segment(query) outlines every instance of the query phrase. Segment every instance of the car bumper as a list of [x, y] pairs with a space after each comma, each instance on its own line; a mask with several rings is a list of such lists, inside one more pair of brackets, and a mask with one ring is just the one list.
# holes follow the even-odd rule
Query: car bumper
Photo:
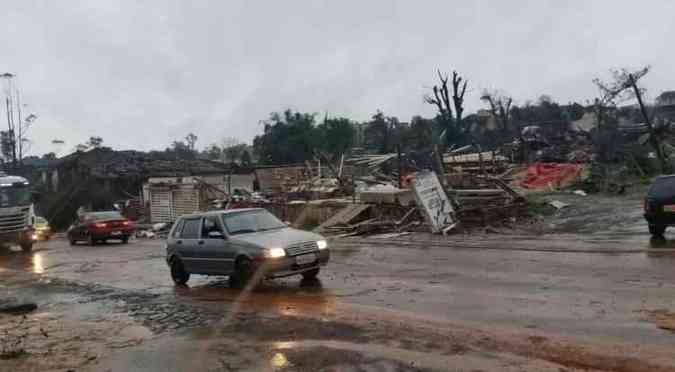
[[272, 278], [276, 278], [300, 274], [306, 271], [312, 270], [326, 265], [330, 259], [330, 252], [328, 248], [314, 253], [316, 257], [315, 261], [304, 264], [298, 264], [295, 256], [278, 258], [279, 259], [266, 259], [258, 263], [258, 268], [264, 271], [265, 277]]
[[[134, 230], [113, 230], [115, 231], [95, 232], [90, 232], [93, 238], [97, 240], [108, 239], [118, 239], [129, 238], [134, 232]], [[118, 231], [118, 233], [115, 232]]]

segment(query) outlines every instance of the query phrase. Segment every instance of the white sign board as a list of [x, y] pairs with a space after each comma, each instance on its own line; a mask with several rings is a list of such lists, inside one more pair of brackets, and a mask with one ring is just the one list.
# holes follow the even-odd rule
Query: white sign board
[[454, 224], [453, 215], [454, 209], [437, 177], [436, 173], [427, 171], [416, 173], [412, 184], [418, 206], [429, 224], [430, 224], [433, 233], [440, 233], [447, 228]]

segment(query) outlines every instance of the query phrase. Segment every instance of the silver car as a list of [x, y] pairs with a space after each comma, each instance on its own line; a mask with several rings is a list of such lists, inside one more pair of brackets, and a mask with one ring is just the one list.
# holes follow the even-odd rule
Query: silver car
[[298, 274], [307, 279], [313, 279], [319, 274], [320, 268], [328, 262], [330, 255], [325, 238], [320, 235], [305, 231], [294, 229], [289, 227], [265, 209], [257, 208], [249, 208], [203, 212], [184, 216], [178, 219], [170, 231], [166, 245], [166, 260], [171, 270], [171, 276], [176, 284], [186, 284], [191, 274], [218, 275], [230, 276], [231, 285], [241, 287], [252, 281], [255, 283], [265, 278], [289, 276]]

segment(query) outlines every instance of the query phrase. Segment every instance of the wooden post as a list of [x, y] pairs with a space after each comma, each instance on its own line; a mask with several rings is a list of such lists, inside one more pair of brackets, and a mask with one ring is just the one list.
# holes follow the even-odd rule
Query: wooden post
[[440, 146], [435, 144], [434, 149], [434, 155], [437, 165], [441, 178], [441, 184], [445, 187], [447, 184], [447, 178], [445, 174], [444, 163], [443, 164], [442, 154], [440, 154]]
[[482, 151], [478, 153], [481, 174], [484, 176], [485, 176], [485, 169], [484, 164]]
[[355, 177], [353, 173], [352, 174], [351, 180], [352, 186], [352, 202], [355, 203], [356, 203], [356, 190]]

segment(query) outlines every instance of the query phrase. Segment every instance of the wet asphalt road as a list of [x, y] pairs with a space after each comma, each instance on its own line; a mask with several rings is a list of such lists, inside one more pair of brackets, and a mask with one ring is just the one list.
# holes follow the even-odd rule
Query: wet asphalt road
[[[410, 359], [430, 370], [446, 370], [448, 365], [462, 366], [461, 370], [558, 370], [561, 365], [571, 372], [575, 366], [627, 366], [626, 371], [653, 370], [652, 366], [601, 360], [605, 352], [655, 360], [675, 369], [675, 332], [659, 328], [650, 313], [675, 311], [675, 240], [651, 241], [642, 231], [599, 234], [560, 234], [548, 236], [483, 235], [440, 237], [420, 233], [391, 239], [354, 238], [331, 241], [332, 260], [321, 272], [319, 281], [306, 283], [295, 277], [267, 281], [250, 294], [229, 288], [224, 277], [192, 276], [188, 287], [174, 287], [165, 263], [162, 240], [137, 240], [127, 245], [113, 243], [92, 247], [84, 245], [70, 246], [62, 238], [39, 243], [31, 254], [16, 252], [0, 254], [0, 276], [6, 279], [28, 274], [62, 282], [59, 292], [43, 288], [34, 293], [50, 315], [65, 321], [50, 308], [49, 302], [58, 303], [75, 325], [107, 328], [122, 321], [117, 334], [98, 329], [98, 340], [111, 338], [108, 347], [123, 349], [97, 362], [88, 370], [197, 370], [224, 363], [220, 370], [315, 370], [347, 360], [350, 367], [335, 370], [425, 370], [411, 367]], [[571, 353], [580, 344], [600, 347], [600, 352]], [[89, 364], [91, 350], [81, 352], [80, 359]], [[77, 283], [79, 294], [68, 294], [70, 283]], [[153, 342], [135, 342], [148, 336]], [[368, 329], [368, 338], [358, 329]], [[67, 351], [77, 346], [65, 344]]]
[[[675, 310], [675, 255], [668, 240], [654, 249], [646, 236], [581, 236], [539, 237], [479, 236], [468, 239], [460, 236], [439, 243], [424, 235], [396, 240], [370, 239], [348, 239], [331, 242], [332, 260], [320, 275], [320, 282], [308, 286], [295, 277], [267, 281], [249, 296], [243, 306], [277, 312], [282, 315], [310, 315], [333, 311], [338, 307], [361, 306], [409, 315], [422, 319], [446, 320], [535, 330], [585, 339], [652, 345], [675, 345], [675, 333], [657, 327], [644, 314], [659, 309]], [[72, 247], [63, 239], [39, 243], [32, 254], [11, 253], [0, 256], [0, 268], [35, 272], [50, 277], [115, 288], [175, 296], [178, 301], [232, 304], [239, 299], [239, 293], [229, 288], [224, 278], [193, 276], [187, 288], [174, 287], [165, 264], [163, 244], [161, 240], [138, 240], [126, 245], [112, 243], [94, 247], [79, 245]]]

